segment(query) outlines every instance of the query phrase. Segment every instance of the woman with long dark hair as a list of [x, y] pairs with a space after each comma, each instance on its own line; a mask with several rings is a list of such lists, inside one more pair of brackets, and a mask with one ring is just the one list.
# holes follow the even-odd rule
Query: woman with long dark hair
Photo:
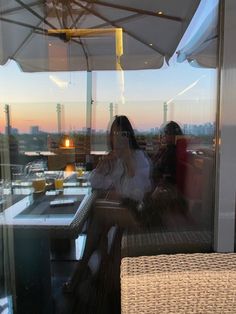
[[153, 159], [153, 177], [155, 185], [162, 184], [168, 182], [174, 184], [176, 183], [176, 137], [184, 135], [179, 125], [174, 121], [169, 121], [164, 127], [161, 133], [161, 146], [157, 153]]
[[[151, 180], [151, 167], [150, 160], [140, 148], [136, 140], [133, 128], [129, 120], [125, 115], [116, 116], [111, 126], [108, 138], [109, 153], [99, 162], [97, 166], [92, 172], [90, 176], [91, 187], [96, 190], [100, 190], [105, 197], [96, 203], [90, 214], [87, 232], [87, 238], [83, 258], [74, 275], [68, 283], [63, 287], [67, 290], [77, 292], [84, 291], [82, 299], [89, 299], [89, 287], [97, 276], [102, 265], [107, 272], [106, 276], [102, 275], [102, 281], [109, 276], [108, 265], [107, 261], [110, 253], [111, 256], [111, 249], [114, 238], [119, 239], [115, 242], [119, 246], [122, 230], [136, 224], [136, 218], [138, 221], [140, 206], [146, 193], [150, 191], [152, 187]], [[109, 279], [110, 284], [115, 282], [119, 287], [119, 259], [112, 268], [117, 275]], [[82, 283], [86, 276], [86, 289]]]
[[[161, 144], [159, 149], [153, 159], [153, 180], [155, 188], [149, 199], [148, 210], [146, 210], [148, 223], [151, 227], [161, 227], [166, 229], [171, 227], [183, 226], [189, 223], [186, 203], [179, 189], [177, 182], [177, 174], [178, 166], [177, 161], [179, 158], [178, 154], [186, 155], [186, 140], [184, 139], [184, 144], [180, 153], [177, 149], [176, 141], [179, 137], [183, 137], [183, 133], [181, 127], [174, 121], [169, 121], [163, 128], [161, 132]], [[185, 175], [181, 173], [181, 177]]]
[[126, 116], [122, 115], [123, 116], [116, 116], [110, 128], [109, 141], [110, 151], [106, 157], [101, 161], [92, 173], [90, 178], [91, 186], [96, 189], [111, 190], [116, 193], [117, 197], [121, 199], [129, 199], [138, 202], [142, 201], [146, 192], [150, 191], [151, 185], [150, 171], [151, 171], [150, 161], [143, 151], [140, 149], [135, 137], [134, 131], [129, 120]]

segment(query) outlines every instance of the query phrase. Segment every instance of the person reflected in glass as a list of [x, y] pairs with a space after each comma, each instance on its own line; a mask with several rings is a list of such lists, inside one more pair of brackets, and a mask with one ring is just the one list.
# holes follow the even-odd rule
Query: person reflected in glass
[[147, 193], [151, 191], [152, 187], [151, 172], [152, 166], [149, 158], [144, 151], [140, 149], [135, 136], [133, 128], [129, 120], [125, 115], [120, 116], [116, 116], [111, 126], [108, 140], [110, 148], [110, 152], [99, 162], [96, 168], [91, 172], [90, 180], [92, 188], [102, 192], [103, 199], [98, 200], [93, 212], [92, 220], [87, 243], [87, 251], [85, 251], [85, 255], [93, 249], [95, 244], [102, 235], [106, 234], [113, 225], [120, 229], [133, 229], [138, 228], [142, 222], [141, 217], [143, 201]]
[[150, 161], [146, 154], [139, 147], [131, 124], [129, 120], [126, 116], [116, 116], [111, 126], [109, 140], [110, 152], [98, 164], [95, 170], [93, 170], [90, 178], [91, 186], [96, 189], [110, 191], [110, 198], [112, 196], [117, 199], [124, 201], [127, 199], [135, 203], [141, 202], [143, 200], [144, 196], [151, 188], [150, 172], [151, 170]]
[[183, 176], [184, 174], [179, 174], [178, 165], [179, 154], [184, 155], [186, 154], [186, 140], [183, 139], [183, 147], [178, 147], [178, 152], [176, 143], [178, 138], [184, 137], [181, 127], [174, 121], [169, 121], [162, 129], [160, 139], [160, 148], [154, 156], [153, 159], [153, 174], [154, 190], [150, 197], [150, 201], [148, 205], [148, 213], [147, 217], [149, 225], [157, 227], [171, 228], [180, 227], [189, 223], [189, 219], [187, 211], [187, 205], [179, 189], [178, 183], [180, 175]]
[[142, 202], [145, 196], [152, 188], [151, 170], [152, 168], [150, 159], [139, 146], [136, 140], [133, 128], [129, 120], [125, 115], [115, 117], [110, 129], [108, 138], [108, 142], [110, 149], [109, 153], [100, 160], [96, 167], [91, 173], [90, 178], [90, 182], [93, 189], [99, 191], [99, 198], [89, 216], [87, 231], [87, 238], [83, 258], [82, 266], [79, 266], [74, 275], [68, 283], [66, 287], [75, 290], [81, 282], [81, 277], [79, 273], [88, 274], [90, 278], [97, 273], [105, 255], [105, 259], [111, 250], [112, 243], [118, 231], [139, 225], [141, 214], [140, 216]]
[[153, 177], [155, 185], [159, 185], [164, 184], [167, 182], [175, 184], [176, 180], [176, 163], [177, 159], [176, 152], [176, 136], [182, 136], [183, 134], [182, 130], [178, 124], [173, 121], [171, 121], [166, 124], [161, 132], [160, 140], [160, 147], [153, 159]]

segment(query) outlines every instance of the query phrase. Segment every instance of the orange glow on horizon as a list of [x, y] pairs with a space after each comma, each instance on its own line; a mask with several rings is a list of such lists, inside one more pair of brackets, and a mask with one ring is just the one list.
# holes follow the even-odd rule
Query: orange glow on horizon
[[[56, 103], [42, 103], [24, 104], [20, 103], [18, 104], [10, 104], [10, 123], [12, 128], [18, 129], [19, 133], [30, 133], [31, 126], [38, 126], [39, 131], [51, 133], [58, 133], [58, 125], [56, 107]], [[163, 119], [163, 101], [160, 100], [146, 102], [138, 101], [127, 102], [119, 105], [116, 112], [115, 107], [113, 114], [127, 115], [135, 129], [142, 130], [147, 130], [161, 126]], [[174, 120], [181, 124], [201, 124], [213, 121], [214, 115], [214, 109], [213, 102], [209, 100], [207, 101], [197, 102], [193, 100], [181, 101], [169, 104], [168, 109], [168, 120]], [[68, 133], [77, 132], [86, 128], [86, 102], [63, 104], [62, 123], [62, 132]], [[92, 128], [96, 130], [107, 130], [109, 127], [110, 116], [109, 103], [105, 102], [95, 102], [93, 105], [92, 124]], [[4, 105], [0, 105], [0, 132], [5, 132], [6, 120], [4, 110]]]

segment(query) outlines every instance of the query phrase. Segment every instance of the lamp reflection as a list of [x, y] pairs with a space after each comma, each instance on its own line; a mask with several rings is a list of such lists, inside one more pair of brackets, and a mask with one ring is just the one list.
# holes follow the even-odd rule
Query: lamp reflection
[[60, 143], [60, 148], [68, 149], [76, 147], [74, 145], [74, 142], [72, 138], [68, 136], [64, 135], [61, 140]]

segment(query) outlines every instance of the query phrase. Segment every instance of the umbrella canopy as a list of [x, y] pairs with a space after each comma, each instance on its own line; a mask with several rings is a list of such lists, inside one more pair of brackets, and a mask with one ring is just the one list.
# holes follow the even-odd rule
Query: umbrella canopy
[[216, 1], [216, 4], [206, 18], [205, 18], [197, 31], [190, 41], [182, 48], [177, 52], [177, 61], [182, 62], [186, 60], [192, 65], [198, 67], [216, 68], [218, 63], [218, 17], [219, 11], [218, 13], [219, 8]]
[[[199, 4], [200, 0], [115, 0], [43, 0], [39, 1], [31, 0], [1, 0], [0, 9], [0, 65], [4, 64], [10, 59], [15, 60], [24, 72], [49, 71], [73, 71], [112, 70], [117, 69], [117, 58], [119, 58], [119, 66], [124, 70], [149, 69], [161, 68], [165, 58], [167, 62], [175, 50]], [[72, 37], [68, 35], [67, 30], [83, 30]], [[122, 29], [117, 38], [117, 32], [106, 33], [105, 29]], [[86, 34], [86, 30], [91, 30], [90, 35]], [[100, 33], [95, 31], [101, 29]]]

